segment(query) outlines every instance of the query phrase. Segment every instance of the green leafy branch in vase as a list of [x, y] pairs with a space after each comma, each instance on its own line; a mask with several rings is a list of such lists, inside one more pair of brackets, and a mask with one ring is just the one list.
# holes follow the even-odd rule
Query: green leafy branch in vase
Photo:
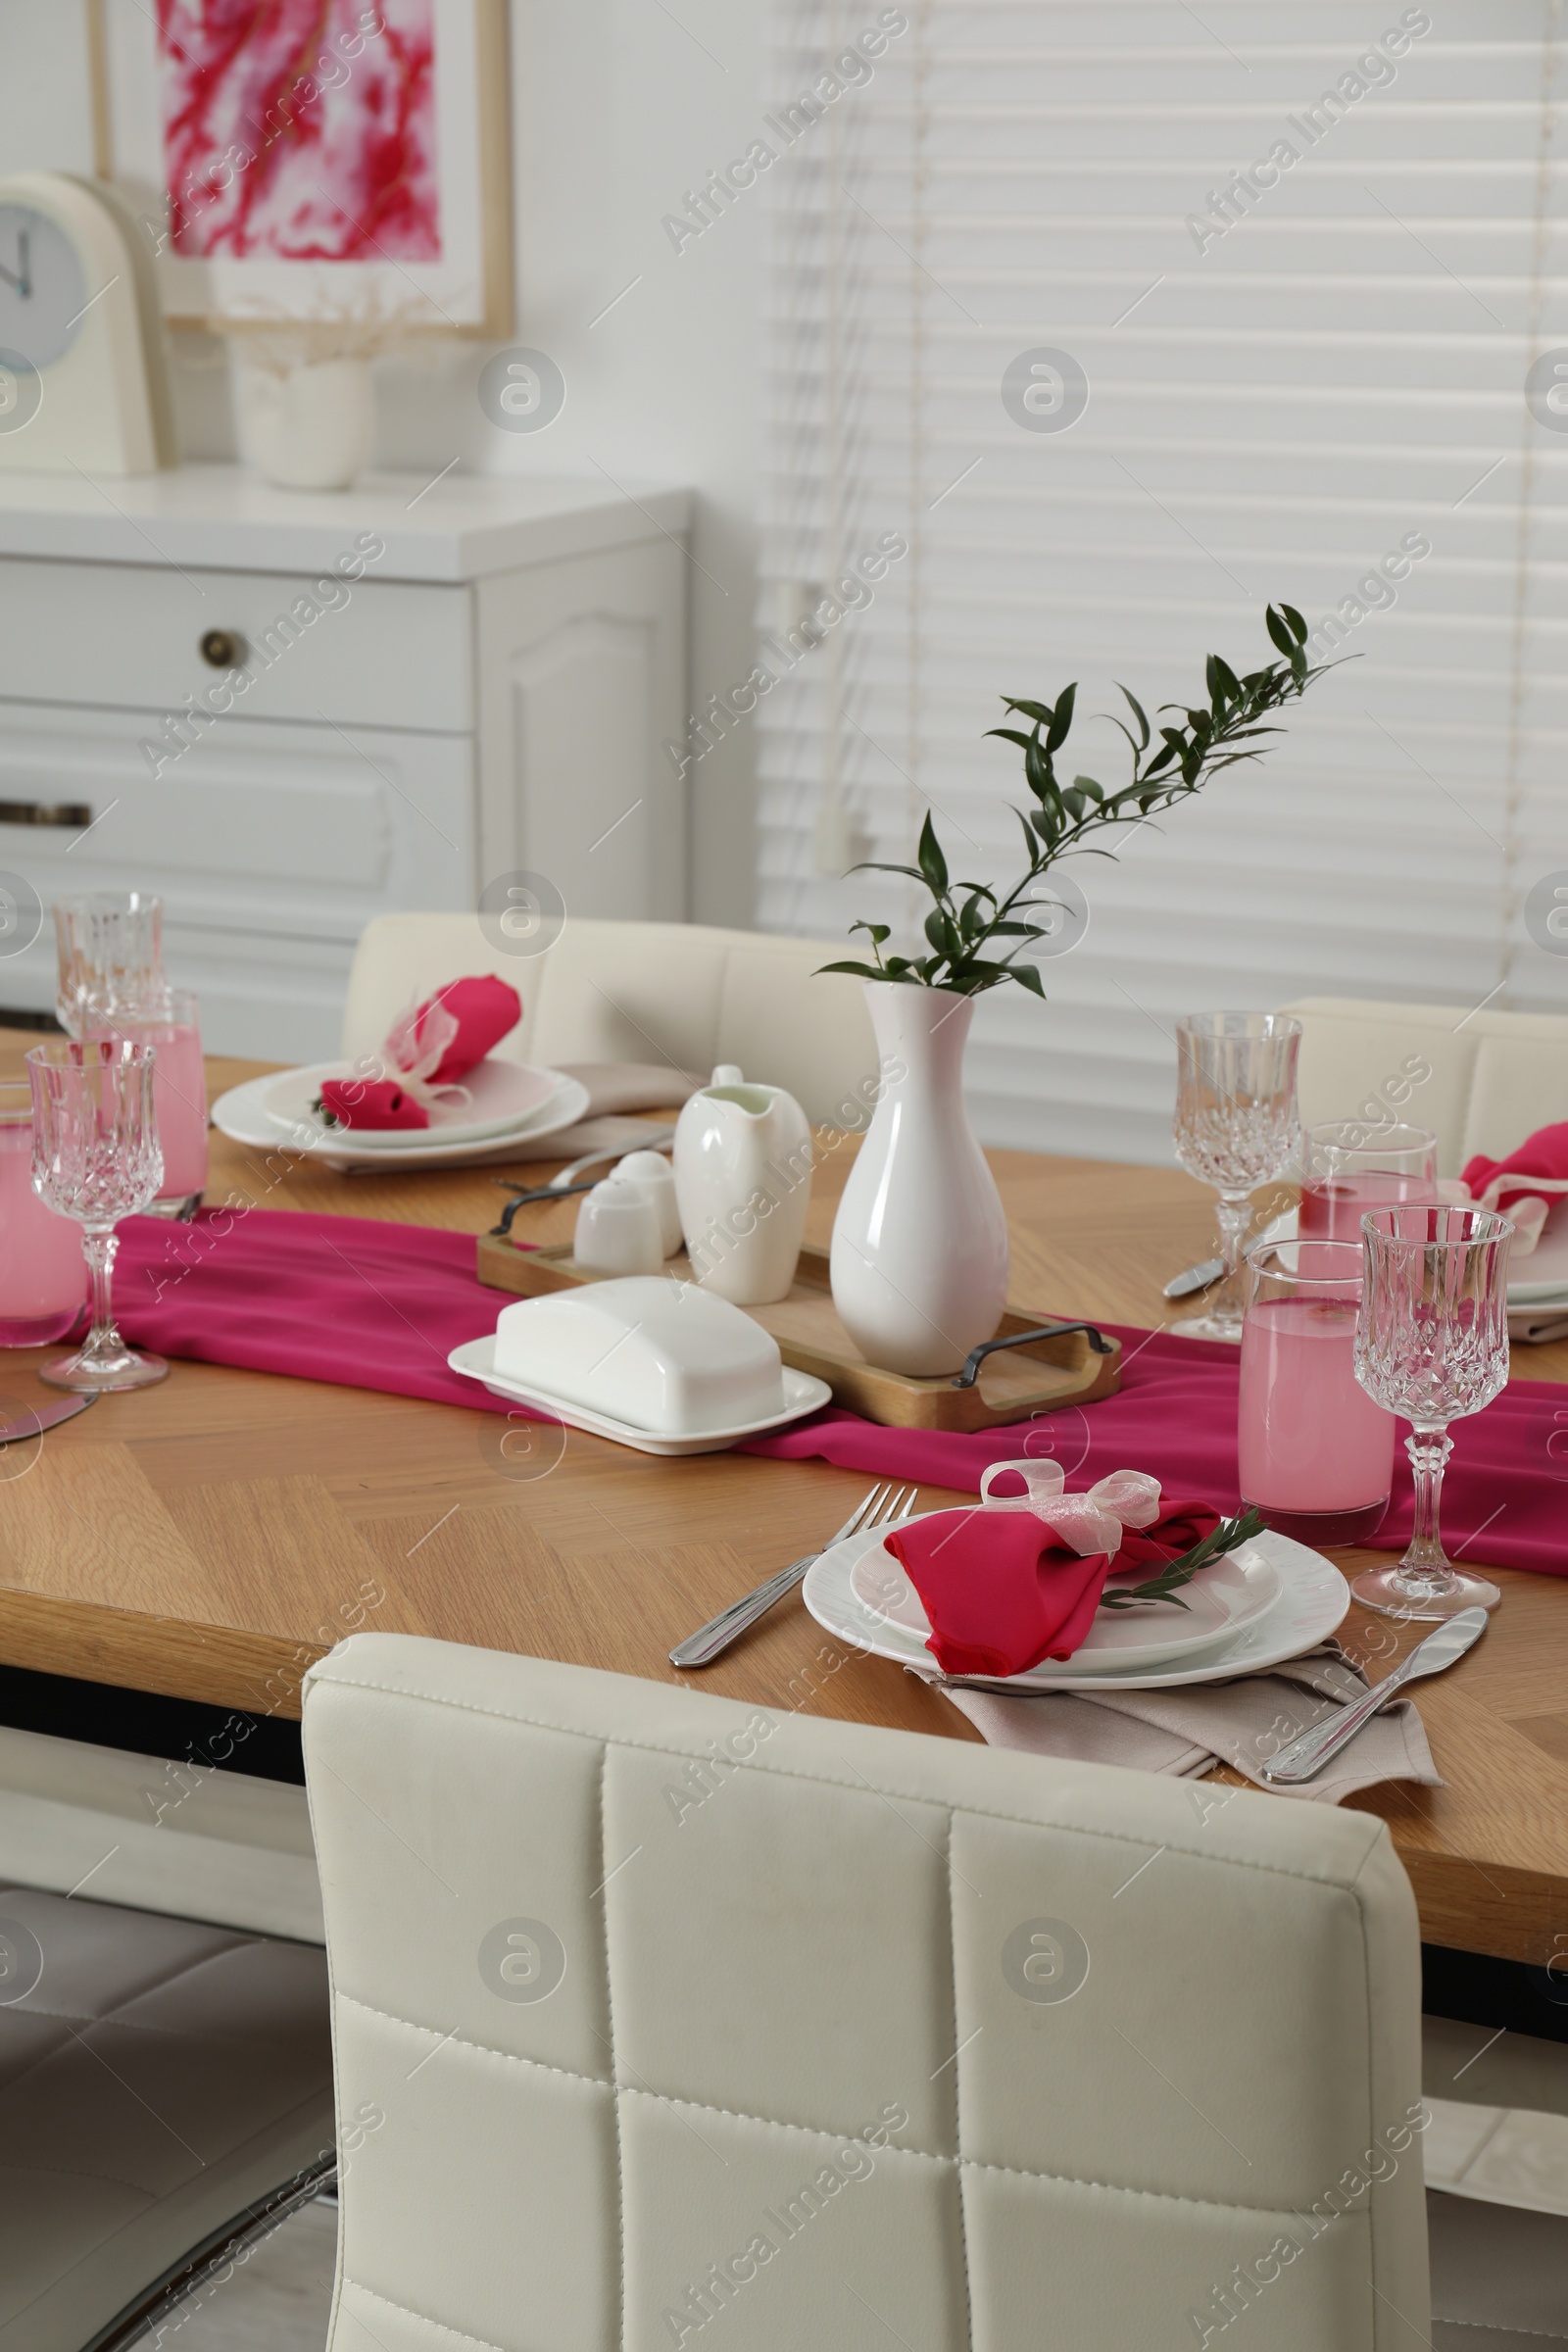
[[[821, 969], [974, 996], [1012, 980], [1045, 998], [1038, 965], [1017, 961], [1032, 942], [1052, 936], [1053, 927], [1027, 918], [1061, 901], [1030, 895], [1059, 858], [1078, 853], [1115, 858], [1093, 837], [1113, 827], [1141, 823], [1192, 797], [1224, 768], [1262, 757], [1263, 739], [1283, 732], [1268, 716], [1298, 698], [1332, 663], [1311, 665], [1306, 656], [1307, 625], [1296, 608], [1268, 606], [1265, 626], [1283, 660], [1240, 677], [1219, 655], [1208, 656], [1205, 674], [1208, 703], [1200, 709], [1166, 704], [1158, 712], [1181, 710], [1185, 723], [1152, 725], [1135, 696], [1119, 686], [1135, 725], [1111, 716], [1133, 752], [1132, 780], [1113, 792], [1081, 772], [1064, 786], [1056, 773], [1056, 759], [1072, 727], [1076, 686], [1063, 687], [1054, 705], [1004, 697], [1006, 709], [1032, 722], [1027, 732], [1008, 725], [986, 731], [1021, 747], [1033, 808], [1016, 809], [1023, 831], [1028, 869], [1014, 888], [1003, 895], [986, 883], [953, 880], [929, 811], [920, 830], [916, 866], [866, 861], [851, 869], [896, 873], [925, 886], [934, 903], [923, 923], [928, 956], [882, 955], [892, 926], [859, 919], [850, 928], [869, 936], [874, 961], [839, 960]], [[983, 951], [1008, 939], [1018, 944], [989, 958]]]
[[1250, 1507], [1243, 1513], [1221, 1523], [1194, 1547], [1169, 1561], [1158, 1576], [1133, 1588], [1120, 1588], [1103, 1595], [1100, 1605], [1106, 1609], [1124, 1609], [1152, 1602], [1167, 1602], [1185, 1609], [1189, 1605], [1178, 1597], [1178, 1588], [1191, 1582], [1202, 1568], [1263, 1532], [1264, 1522], [1255, 1508]]

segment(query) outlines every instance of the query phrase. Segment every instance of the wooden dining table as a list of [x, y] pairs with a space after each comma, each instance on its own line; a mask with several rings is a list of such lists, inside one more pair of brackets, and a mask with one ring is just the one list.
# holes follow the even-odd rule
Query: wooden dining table
[[[179, 1360], [158, 1388], [103, 1397], [82, 1415], [0, 1453], [0, 1664], [222, 1707], [251, 1719], [298, 1716], [300, 1676], [346, 1633], [370, 1627], [570, 1661], [792, 1710], [973, 1740], [978, 1733], [943, 1695], [898, 1666], [828, 1637], [794, 1594], [710, 1669], [678, 1677], [667, 1650], [718, 1608], [834, 1531], [867, 1490], [867, 1475], [825, 1463], [726, 1453], [657, 1459], [583, 1433], [391, 1395]], [[1414, 1885], [1425, 1940], [1462, 1952], [1568, 1970], [1568, 1579], [1492, 1569], [1504, 1596], [1485, 1640], [1446, 1675], [1422, 1684], [1418, 1699], [1443, 1787], [1388, 1782], [1348, 1800], [1384, 1818]], [[1162, 1298], [1162, 1281], [1212, 1250], [1213, 1196], [1178, 1171], [999, 1150], [991, 1154], [1013, 1239], [1013, 1299], [1035, 1311], [1156, 1329], [1185, 1311]], [[494, 1167], [360, 1177], [214, 1135], [207, 1200], [417, 1224], [479, 1235], [499, 1213]], [[1340, 1639], [1383, 1672], [1421, 1634], [1352, 1607]], [[824, 1242], [857, 1140], [822, 1137], [808, 1238]], [[37, 1402], [39, 1351], [9, 1350], [0, 1369], [0, 1403]], [[569, 1241], [575, 1201], [519, 1210], [516, 1233], [533, 1244]], [[1568, 1342], [1517, 1351], [1518, 1376], [1568, 1383]], [[270, 1066], [215, 1056], [208, 1064], [210, 1098]], [[16, 1076], [33, 1036], [0, 1030], [0, 1076]], [[1332, 1555], [1348, 1573], [1388, 1555], [1346, 1549]], [[533, 1161], [518, 1180], [541, 1182], [555, 1163]], [[926, 1508], [953, 1498], [925, 1486]]]

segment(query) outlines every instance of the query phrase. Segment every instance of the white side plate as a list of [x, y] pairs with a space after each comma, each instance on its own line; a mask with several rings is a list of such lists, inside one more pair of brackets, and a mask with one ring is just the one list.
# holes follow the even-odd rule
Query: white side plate
[[471, 1100], [466, 1103], [442, 1102], [431, 1113], [428, 1129], [344, 1129], [322, 1119], [312, 1108], [324, 1081], [357, 1077], [356, 1065], [340, 1061], [299, 1067], [272, 1078], [262, 1097], [264, 1110], [279, 1132], [304, 1126], [330, 1142], [352, 1141], [355, 1147], [378, 1152], [406, 1148], [411, 1142], [463, 1144], [494, 1139], [531, 1121], [553, 1101], [559, 1082], [556, 1072], [527, 1065], [487, 1059], [474, 1066], [462, 1082]]
[[460, 1347], [447, 1358], [450, 1369], [482, 1383], [493, 1395], [541, 1408], [556, 1420], [647, 1453], [662, 1456], [680, 1456], [725, 1449], [746, 1437], [757, 1436], [794, 1421], [832, 1401], [829, 1384], [786, 1366], [782, 1371], [786, 1407], [778, 1414], [726, 1429], [669, 1438], [595, 1413], [573, 1401], [554, 1397], [542, 1389], [524, 1390], [494, 1370], [495, 1335], [490, 1333]]

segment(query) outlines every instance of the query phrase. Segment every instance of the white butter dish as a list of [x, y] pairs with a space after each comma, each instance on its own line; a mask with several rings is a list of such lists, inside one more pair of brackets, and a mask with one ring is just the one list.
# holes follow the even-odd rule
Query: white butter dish
[[508, 1382], [572, 1402], [635, 1428], [670, 1437], [694, 1436], [778, 1415], [787, 1408], [778, 1344], [757, 1322], [720, 1297], [665, 1276], [641, 1276], [606, 1281], [511, 1303], [499, 1315], [494, 1347], [493, 1371]]

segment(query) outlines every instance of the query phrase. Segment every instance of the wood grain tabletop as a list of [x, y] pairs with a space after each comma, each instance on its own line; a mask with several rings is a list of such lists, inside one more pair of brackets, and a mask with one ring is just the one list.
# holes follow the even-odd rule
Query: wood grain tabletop
[[[297, 1716], [303, 1669], [343, 1634], [366, 1626], [534, 1653], [808, 1712], [970, 1740], [978, 1735], [948, 1701], [894, 1665], [829, 1640], [794, 1596], [701, 1677], [677, 1678], [665, 1655], [673, 1642], [840, 1523], [869, 1484], [863, 1472], [728, 1453], [657, 1460], [577, 1432], [515, 1424], [497, 1414], [179, 1361], [157, 1389], [112, 1397], [37, 1442], [0, 1450], [0, 1662], [267, 1715]], [[1568, 1579], [1494, 1570], [1505, 1595], [1487, 1638], [1457, 1668], [1421, 1686], [1419, 1703], [1445, 1788], [1386, 1784], [1350, 1801], [1387, 1819], [1416, 1888], [1427, 1940], [1540, 1965], [1568, 1951]], [[1212, 1250], [1212, 1195], [1177, 1171], [993, 1152], [1014, 1245], [1013, 1298], [1041, 1311], [1156, 1328], [1182, 1312], [1160, 1297], [1162, 1280]], [[236, 1146], [214, 1132], [208, 1200], [412, 1222], [478, 1235], [498, 1213], [493, 1169], [358, 1178]], [[1340, 1638], [1378, 1674], [1420, 1635], [1353, 1608]], [[813, 1185], [808, 1236], [824, 1243], [856, 1141], [825, 1138]], [[516, 1231], [532, 1243], [570, 1240], [575, 1201], [521, 1210]], [[38, 1351], [9, 1350], [0, 1361], [0, 1398], [36, 1398]], [[1568, 1344], [1516, 1351], [1516, 1376], [1568, 1382]], [[212, 1096], [265, 1066], [214, 1058], [208, 1069]], [[16, 1075], [31, 1036], [0, 1030], [0, 1076]], [[1333, 1555], [1349, 1574], [1378, 1555], [1345, 1549]], [[925, 1487], [927, 1508], [952, 1498]]]

